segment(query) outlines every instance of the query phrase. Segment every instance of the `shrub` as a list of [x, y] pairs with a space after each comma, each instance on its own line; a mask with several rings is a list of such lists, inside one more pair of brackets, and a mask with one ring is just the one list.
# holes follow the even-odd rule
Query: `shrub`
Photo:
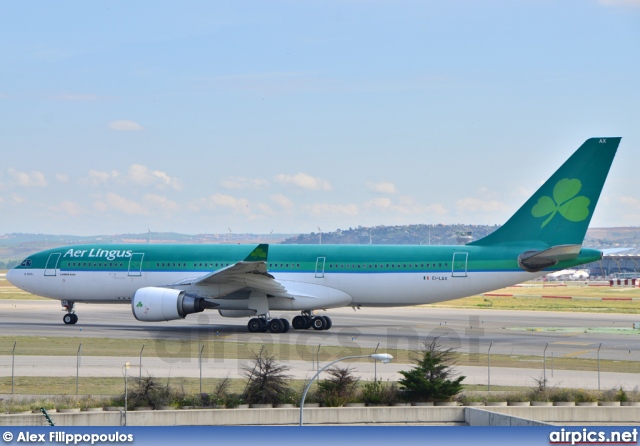
[[576, 404], [577, 403], [590, 402], [594, 402], [598, 401], [598, 394], [584, 389], [576, 389], [578, 390], [574, 390], [574, 395]]
[[422, 350], [419, 356], [412, 358], [413, 362], [417, 364], [413, 370], [399, 372], [404, 378], [400, 379], [399, 383], [407, 399], [415, 401], [448, 400], [462, 391], [462, 382], [466, 376], [461, 376], [452, 380], [454, 373], [452, 366], [455, 354], [453, 348], [445, 348], [438, 344], [436, 338], [431, 342], [424, 341]]
[[353, 369], [348, 367], [344, 368], [335, 367], [328, 370], [327, 373], [330, 377], [321, 381], [318, 385], [318, 397], [321, 403], [327, 407], [339, 407], [349, 402], [352, 402], [356, 395], [359, 379], [352, 374]]
[[577, 392], [573, 389], [554, 389], [550, 393], [549, 397], [549, 401], [554, 402], [576, 402], [576, 394]]
[[[161, 385], [156, 378], [150, 376], [140, 379], [136, 379], [130, 390], [128, 390], [127, 403], [129, 409], [140, 407], [151, 407], [156, 409], [162, 406], [170, 405], [175, 398], [168, 381], [166, 385]], [[118, 405], [124, 405], [124, 395], [114, 399], [114, 403]]]
[[602, 401], [616, 401], [625, 402], [630, 401], [629, 396], [625, 390], [621, 387], [618, 389], [611, 389], [605, 392], [603, 392], [602, 397]]
[[281, 404], [284, 397], [293, 391], [289, 386], [288, 381], [290, 377], [285, 372], [289, 370], [289, 367], [277, 363], [273, 356], [256, 356], [254, 367], [245, 367], [245, 371], [249, 381], [245, 390], [244, 398], [248, 404]]
[[369, 404], [388, 405], [392, 405], [398, 401], [398, 389], [396, 383], [383, 383], [379, 380], [368, 382], [363, 385], [360, 394], [360, 400], [365, 403]]

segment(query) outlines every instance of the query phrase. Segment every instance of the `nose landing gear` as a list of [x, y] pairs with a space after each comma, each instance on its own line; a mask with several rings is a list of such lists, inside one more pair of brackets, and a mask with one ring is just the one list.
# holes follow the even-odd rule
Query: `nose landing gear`
[[78, 317], [75, 313], [74, 308], [75, 303], [68, 301], [61, 301], [62, 307], [68, 313], [63, 316], [63, 320], [64, 324], [68, 325], [72, 325], [78, 323]]

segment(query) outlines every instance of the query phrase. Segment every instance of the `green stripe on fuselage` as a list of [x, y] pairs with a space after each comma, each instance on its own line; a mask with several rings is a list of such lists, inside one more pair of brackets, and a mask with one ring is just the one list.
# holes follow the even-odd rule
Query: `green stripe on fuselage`
[[[269, 245], [268, 250], [267, 269], [272, 272], [314, 272], [319, 265], [318, 259], [324, 259], [324, 272], [346, 273], [451, 272], [454, 267], [452, 263], [455, 252], [460, 260], [468, 259], [465, 267], [467, 272], [500, 271], [522, 271], [517, 262], [517, 257], [530, 247], [524, 246], [468, 246], [362, 245]], [[55, 267], [56, 254], [60, 254], [56, 267], [63, 271], [128, 271], [130, 263], [142, 260], [142, 272], [180, 271], [202, 273], [213, 271], [244, 260], [256, 250], [256, 245], [167, 245], [124, 244], [120, 245], [79, 245], [50, 249], [28, 257], [32, 261], [29, 267], [19, 265], [18, 269], [41, 269]], [[598, 260], [602, 257], [599, 250], [582, 249], [578, 258], [560, 263], [547, 271], [559, 270]]]

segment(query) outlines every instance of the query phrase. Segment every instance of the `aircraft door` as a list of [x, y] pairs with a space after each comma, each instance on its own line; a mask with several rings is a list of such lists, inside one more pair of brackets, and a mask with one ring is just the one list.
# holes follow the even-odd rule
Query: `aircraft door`
[[57, 265], [61, 255], [60, 253], [52, 253], [49, 257], [46, 264], [44, 272], [44, 276], [56, 276]]
[[140, 277], [142, 274], [142, 261], [145, 253], [133, 253], [130, 258], [129, 265], [128, 276], [133, 277]]
[[452, 277], [467, 277], [467, 273], [468, 253], [466, 252], [456, 252], [453, 254], [452, 267]]
[[315, 273], [315, 277], [318, 278], [324, 278], [324, 273], [326, 257], [318, 257], [317, 259]]

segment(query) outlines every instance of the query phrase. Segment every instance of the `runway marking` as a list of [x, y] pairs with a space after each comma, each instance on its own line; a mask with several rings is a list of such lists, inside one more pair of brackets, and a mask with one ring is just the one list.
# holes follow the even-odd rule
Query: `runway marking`
[[565, 354], [561, 356], [567, 358], [579, 356], [587, 353], [591, 353], [593, 351], [590, 349], [588, 350], [583, 350]]
[[577, 345], [584, 346], [593, 345], [593, 343], [591, 342], [574, 342], [562, 341], [558, 341], [556, 342], [552, 342], [551, 345]]

